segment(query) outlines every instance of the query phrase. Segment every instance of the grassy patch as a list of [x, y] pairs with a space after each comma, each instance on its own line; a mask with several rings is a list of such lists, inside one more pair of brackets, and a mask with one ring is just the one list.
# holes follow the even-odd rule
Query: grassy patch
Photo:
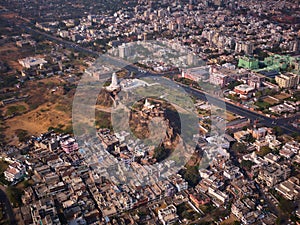
[[26, 107], [22, 105], [12, 105], [14, 106], [9, 106], [6, 111], [6, 116], [8, 116], [20, 114], [24, 113], [26, 111]]
[[110, 128], [112, 127], [111, 120], [111, 115], [110, 113], [98, 110], [96, 110], [95, 113], [95, 122], [96, 128]]
[[201, 215], [200, 214], [195, 212], [187, 203], [183, 203], [177, 206], [177, 212], [180, 218], [181, 219], [194, 220], [198, 219]]
[[262, 157], [266, 155], [267, 155], [267, 154], [272, 152], [272, 148], [271, 150], [268, 146], [263, 146], [258, 152], [257, 150], [257, 155], [261, 156]]
[[69, 106], [68, 105], [64, 105], [58, 104], [60, 105], [56, 105], [55, 108], [57, 110], [63, 112], [70, 112], [71, 110]]
[[27, 130], [19, 129], [17, 130], [15, 131], [17, 132], [15, 132], [19, 140], [19, 142], [24, 142], [28, 140], [29, 136], [28, 136], [29, 134]]
[[269, 108], [270, 104], [266, 102], [260, 100], [256, 102], [255, 101], [255, 105], [258, 107], [259, 107], [260, 110], [263, 110]]

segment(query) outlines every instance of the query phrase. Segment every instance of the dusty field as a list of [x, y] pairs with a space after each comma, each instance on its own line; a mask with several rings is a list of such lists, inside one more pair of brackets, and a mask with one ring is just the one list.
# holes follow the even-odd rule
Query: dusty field
[[238, 221], [237, 217], [232, 214], [231, 213], [228, 219], [223, 221], [221, 224], [222, 225], [232, 224], [236, 221]]
[[276, 101], [278, 100], [272, 98], [268, 96], [264, 98], [263, 101], [271, 105], [273, 105], [277, 103], [279, 103], [279, 101]]
[[291, 95], [286, 93], [282, 93], [284, 92], [281, 93], [273, 96], [276, 98], [280, 100], [283, 100], [288, 98], [292, 96]]
[[226, 119], [228, 122], [233, 120], [237, 118], [238, 117], [233, 114], [227, 111], [226, 112]]
[[[64, 93], [60, 79], [56, 78], [43, 79], [45, 80], [28, 82], [23, 92], [26, 92], [31, 97], [26, 102], [22, 102], [15, 104], [11, 104], [2, 109], [5, 114], [11, 106], [21, 106], [25, 107], [27, 111], [24, 113], [4, 121], [4, 125], [6, 128], [3, 132], [6, 138], [6, 141], [10, 144], [18, 144], [18, 139], [16, 136], [16, 131], [20, 129], [28, 131], [28, 135], [37, 135], [47, 131], [49, 127], [64, 129], [71, 125], [71, 113], [73, 90], [67, 93]], [[51, 91], [57, 86], [56, 93]]]
[[4, 133], [6, 136], [6, 140], [11, 144], [17, 144], [16, 141], [19, 141], [14, 137], [16, 136], [15, 132], [19, 129], [27, 130], [30, 135], [39, 135], [39, 134], [47, 131], [49, 127], [57, 127], [63, 124], [62, 128], [71, 123], [71, 119], [69, 114], [59, 111], [54, 107], [58, 105], [50, 105], [44, 104], [34, 110], [24, 114], [5, 121], [7, 128]]
[[0, 47], [0, 61], [5, 62], [13, 69], [20, 71], [22, 70], [22, 66], [18, 63], [18, 59], [20, 59], [29, 56], [29, 53], [20, 51], [21, 50], [17, 48], [14, 42], [10, 42], [5, 44]]

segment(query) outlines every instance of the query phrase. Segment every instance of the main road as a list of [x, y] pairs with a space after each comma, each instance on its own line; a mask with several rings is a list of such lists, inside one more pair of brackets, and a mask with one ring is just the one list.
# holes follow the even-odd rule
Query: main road
[[[295, 117], [275, 119], [277, 118], [271, 118], [259, 113], [234, 104], [230, 102], [197, 89], [178, 83], [178, 85], [181, 85], [187, 93], [191, 94], [202, 100], [207, 100], [209, 97], [209, 103], [218, 106], [224, 106], [224, 102], [227, 110], [231, 112], [250, 119], [253, 121], [258, 120], [260, 124], [270, 127], [278, 126], [281, 127], [283, 133], [287, 134], [300, 133], [300, 130], [292, 126], [290, 122], [300, 118], [299, 114], [294, 116]], [[21, 27], [29, 32], [41, 35], [47, 39], [63, 45], [68, 48], [71, 48], [77, 51], [89, 54], [95, 57], [101, 57], [106, 60], [121, 68], [124, 68], [131, 72], [139, 73], [139, 68], [121, 59], [110, 56], [107, 54], [104, 55], [87, 48], [78, 45], [73, 42], [65, 40], [53, 35], [43, 32], [39, 30], [28, 27]], [[159, 74], [148, 72], [145, 74], [148, 76], [163, 76], [166, 74]]]

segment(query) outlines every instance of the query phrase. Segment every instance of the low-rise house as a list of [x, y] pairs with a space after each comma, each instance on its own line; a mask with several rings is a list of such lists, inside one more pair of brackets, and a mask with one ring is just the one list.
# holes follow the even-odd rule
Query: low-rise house
[[35, 225], [46, 224], [59, 225], [61, 224], [55, 207], [54, 202], [52, 198], [45, 198], [31, 204], [31, 215], [33, 220], [33, 224]]
[[277, 139], [275, 135], [267, 134], [265, 138], [266, 142], [268, 142], [270, 148], [276, 150], [274, 149], [279, 149], [282, 143], [278, 140]]
[[277, 162], [278, 162], [278, 161], [280, 157], [276, 155], [275, 155], [272, 153], [268, 153], [268, 154], [264, 156], [264, 160], [268, 163], [272, 163], [270, 164]]
[[226, 167], [223, 172], [224, 177], [225, 177], [232, 180], [232, 179], [236, 179], [241, 177], [244, 175], [239, 171], [239, 167], [233, 166], [228, 166], [230, 167]]
[[179, 221], [179, 218], [177, 214], [176, 215], [177, 210], [175, 206], [174, 205], [170, 205], [165, 208], [161, 209], [158, 210], [158, 217], [162, 224], [165, 225], [170, 225], [175, 223]]
[[207, 194], [211, 197], [213, 203], [218, 207], [221, 207], [219, 206], [224, 205], [224, 203], [228, 200], [229, 196], [223, 192], [217, 189], [214, 189], [210, 187], [209, 186]]
[[234, 133], [234, 138], [239, 142], [243, 141], [241, 140], [245, 140], [245, 139], [250, 133], [249, 131], [241, 130], [242, 131], [238, 131]]
[[292, 105], [286, 102], [283, 103], [278, 105], [277, 105], [269, 107], [269, 110], [274, 113], [278, 114], [287, 113], [294, 113], [296, 111], [296, 107], [295, 107]]
[[198, 208], [202, 205], [208, 204], [210, 202], [210, 198], [206, 195], [202, 193], [191, 193], [190, 195], [189, 193], [189, 198], [192, 203]]
[[10, 164], [6, 171], [5, 170], [4, 175], [6, 180], [12, 182], [17, 181], [24, 177], [25, 173], [26, 173], [26, 169], [24, 165], [23, 165], [19, 162], [12, 162], [14, 163]]
[[294, 155], [298, 154], [300, 148], [299, 143], [298, 143], [295, 141], [289, 141], [291, 142], [287, 142], [282, 148], [281, 150], [280, 148], [279, 154], [284, 157], [289, 159], [293, 157]]
[[256, 148], [259, 152], [260, 151], [262, 147], [270, 146], [269, 145], [267, 141], [263, 139], [264, 140], [256, 140], [253, 144]]

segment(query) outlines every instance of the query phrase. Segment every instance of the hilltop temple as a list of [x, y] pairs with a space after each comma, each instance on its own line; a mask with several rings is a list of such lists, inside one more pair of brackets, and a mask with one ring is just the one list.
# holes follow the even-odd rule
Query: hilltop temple
[[121, 87], [119, 84], [118, 79], [116, 73], [113, 73], [112, 76], [111, 83], [110, 85], [106, 87], [106, 90], [110, 92], [119, 91], [120, 91]]

